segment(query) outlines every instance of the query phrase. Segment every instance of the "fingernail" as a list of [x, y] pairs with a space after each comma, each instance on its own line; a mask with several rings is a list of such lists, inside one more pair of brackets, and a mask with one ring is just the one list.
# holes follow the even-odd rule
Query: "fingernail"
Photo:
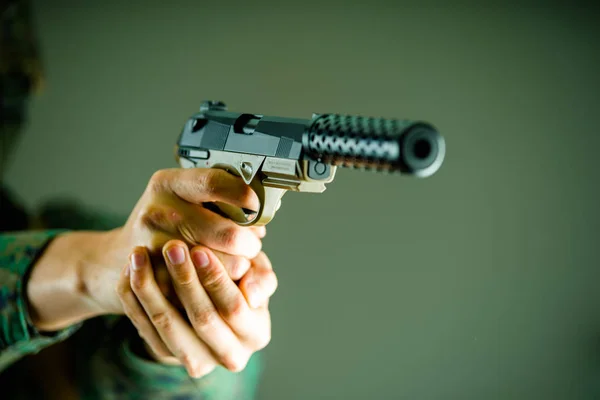
[[198, 250], [198, 251], [193, 252], [194, 264], [199, 267], [204, 267], [208, 266], [209, 262], [209, 259], [206, 253], [203, 251]]
[[179, 246], [173, 246], [167, 250], [167, 257], [168, 257], [171, 264], [176, 265], [182, 264], [185, 260], [185, 256], [183, 248]]
[[125, 276], [128, 277], [130, 276], [130, 265], [127, 265], [125, 269]]
[[247, 288], [250, 305], [251, 307], [255, 308], [259, 307], [262, 301], [261, 295], [260, 291], [258, 287], [255, 283], [249, 283], [246, 288]]
[[145, 262], [145, 254], [138, 252], [137, 252], [132, 255], [131, 260], [132, 269], [134, 270], [138, 270], [142, 268]]

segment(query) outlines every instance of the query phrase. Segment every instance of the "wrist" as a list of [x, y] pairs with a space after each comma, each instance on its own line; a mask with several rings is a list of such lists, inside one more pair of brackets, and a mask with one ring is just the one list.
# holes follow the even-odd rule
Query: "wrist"
[[26, 289], [30, 320], [39, 331], [56, 331], [102, 314], [103, 310], [95, 300], [85, 279], [85, 271], [89, 270], [91, 265], [95, 265], [100, 259], [101, 250], [107, 237], [105, 232], [66, 232], [55, 237], [49, 244], [32, 268]]
[[87, 249], [86, 255], [78, 265], [77, 269], [78, 283], [78, 291], [88, 304], [95, 316], [109, 314], [122, 314], [122, 307], [115, 292], [116, 283], [122, 268], [126, 266], [128, 253], [123, 251], [119, 245], [122, 227], [105, 232], [94, 232], [95, 237], [90, 240], [94, 244]]

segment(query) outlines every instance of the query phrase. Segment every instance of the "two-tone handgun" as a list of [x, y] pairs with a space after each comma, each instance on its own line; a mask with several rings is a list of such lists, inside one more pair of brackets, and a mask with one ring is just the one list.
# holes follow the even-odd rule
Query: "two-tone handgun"
[[431, 124], [417, 121], [331, 114], [313, 114], [311, 119], [301, 119], [278, 117], [249, 113], [230, 112], [222, 101], [205, 101], [200, 108], [200, 112], [191, 116], [180, 134], [176, 148], [177, 160], [182, 168], [222, 168], [242, 178], [257, 194], [261, 203], [260, 209], [254, 212], [223, 203], [213, 204], [218, 210], [242, 226], [267, 225], [280, 207], [282, 196], [288, 191], [321, 193], [334, 178], [337, 166], [371, 169], [378, 171], [388, 171], [416, 177], [428, 177], [435, 173], [442, 165], [445, 155], [445, 140]]

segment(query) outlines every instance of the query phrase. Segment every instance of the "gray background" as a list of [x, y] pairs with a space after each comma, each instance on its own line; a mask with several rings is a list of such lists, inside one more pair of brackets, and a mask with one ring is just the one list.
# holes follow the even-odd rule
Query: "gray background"
[[182, 125], [204, 99], [223, 99], [234, 110], [304, 118], [317, 111], [421, 119], [432, 122], [444, 133], [448, 144], [447, 162], [435, 177], [422, 181], [341, 169], [336, 180], [323, 195], [287, 193], [278, 216], [269, 227], [265, 245], [279, 275], [280, 287], [272, 303], [273, 339], [266, 352], [268, 363], [260, 389], [260, 399], [561, 399], [594, 398], [593, 384], [600, 385], [599, 196], [598, 169], [600, 90], [599, 14], [596, 9], [574, 6], [441, 6], [378, 2], [224, 3], [191, 1], [156, 2], [86, 1], [78, 3], [36, 0], [35, 6], [48, 77], [47, 91], [32, 103], [31, 120], [8, 174], [8, 182], [31, 207], [55, 196], [72, 196], [94, 207], [125, 214], [131, 209], [154, 170], [174, 166], [173, 146]]

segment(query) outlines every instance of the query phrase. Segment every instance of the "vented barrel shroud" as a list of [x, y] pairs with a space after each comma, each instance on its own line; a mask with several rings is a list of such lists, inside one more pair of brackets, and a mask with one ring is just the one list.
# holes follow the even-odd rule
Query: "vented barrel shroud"
[[303, 139], [304, 150], [312, 157], [333, 165], [389, 171], [424, 177], [431, 175], [439, 169], [445, 155], [445, 143], [443, 138], [433, 126], [427, 123], [414, 121], [330, 114], [315, 117]]

